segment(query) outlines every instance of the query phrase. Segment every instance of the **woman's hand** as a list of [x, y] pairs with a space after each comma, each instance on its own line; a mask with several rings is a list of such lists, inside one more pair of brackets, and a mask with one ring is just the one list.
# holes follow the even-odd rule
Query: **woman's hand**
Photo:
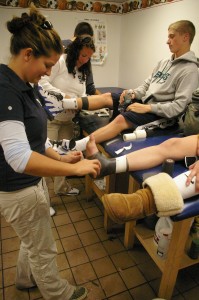
[[198, 191], [199, 193], [199, 161], [196, 162], [189, 167], [190, 172], [191, 171], [187, 178], [186, 183], [187, 186], [189, 186], [193, 178], [196, 177], [195, 189], [197, 193]]
[[83, 155], [81, 151], [70, 151], [69, 153], [65, 155], [61, 155], [61, 160], [62, 162], [71, 163], [73, 164], [79, 162], [83, 157]]
[[100, 164], [99, 160], [95, 159], [92, 160], [84, 159], [75, 164], [75, 170], [76, 176], [83, 176], [88, 174], [92, 175], [92, 177], [96, 178], [100, 173], [101, 164]]

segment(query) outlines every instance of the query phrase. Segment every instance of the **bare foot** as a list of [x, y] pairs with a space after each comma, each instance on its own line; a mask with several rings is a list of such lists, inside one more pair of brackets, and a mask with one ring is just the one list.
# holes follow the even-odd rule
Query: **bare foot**
[[86, 157], [89, 157], [97, 153], [98, 151], [98, 149], [96, 145], [94, 135], [92, 134], [91, 133], [89, 141], [87, 142], [86, 149]]

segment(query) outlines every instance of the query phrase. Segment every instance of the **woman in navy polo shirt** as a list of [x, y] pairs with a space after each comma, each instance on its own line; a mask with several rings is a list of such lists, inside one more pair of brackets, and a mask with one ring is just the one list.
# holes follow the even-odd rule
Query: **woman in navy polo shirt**
[[83, 287], [77, 287], [70, 285], [67, 281], [60, 278], [56, 263], [56, 256], [57, 252], [55, 242], [52, 235], [50, 222], [49, 205], [45, 197], [42, 182], [42, 176], [68, 176], [75, 175], [80, 176], [90, 173], [95, 177], [99, 174], [100, 164], [98, 160], [81, 160], [81, 152], [76, 152], [70, 156], [61, 156], [46, 144], [47, 136], [47, 118], [42, 98], [36, 86], [42, 75], [50, 75], [52, 66], [59, 60], [63, 48], [60, 38], [49, 22], [32, 6], [29, 14], [25, 13], [7, 22], [7, 29], [12, 34], [10, 46], [11, 58], [8, 65], [0, 65], [0, 186], [0, 212], [12, 226], [21, 240], [19, 255], [17, 266], [16, 285], [19, 289], [27, 288], [37, 285], [44, 299], [53, 300], [84, 299], [88, 291]]

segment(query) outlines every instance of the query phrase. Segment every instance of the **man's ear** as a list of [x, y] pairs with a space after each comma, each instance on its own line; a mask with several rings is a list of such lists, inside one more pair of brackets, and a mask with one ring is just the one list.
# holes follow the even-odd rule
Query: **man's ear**
[[190, 40], [190, 36], [189, 33], [185, 33], [184, 36], [184, 41]]
[[24, 58], [27, 63], [30, 59], [33, 53], [33, 52], [32, 48], [27, 48], [25, 49], [24, 50]]

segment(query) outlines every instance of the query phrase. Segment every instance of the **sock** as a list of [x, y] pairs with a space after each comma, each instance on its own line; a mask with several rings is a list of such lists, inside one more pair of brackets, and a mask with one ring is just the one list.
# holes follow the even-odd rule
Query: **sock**
[[89, 141], [90, 137], [91, 136], [88, 136], [80, 140], [76, 141], [76, 144], [75, 149], [78, 151], [85, 151], [86, 149], [87, 142]]
[[193, 178], [192, 181], [189, 186], [186, 186], [187, 175], [188, 176], [190, 172], [191, 171], [187, 171], [173, 178], [181, 194], [183, 199], [186, 199], [198, 194], [199, 193], [195, 191], [195, 181], [196, 177]]
[[63, 108], [66, 109], [78, 109], [78, 105], [77, 100], [76, 98], [71, 98], [67, 99], [65, 97], [62, 101], [63, 104]]
[[116, 158], [116, 173], [120, 173], [128, 171], [128, 164], [127, 160], [126, 155], [122, 156]]

